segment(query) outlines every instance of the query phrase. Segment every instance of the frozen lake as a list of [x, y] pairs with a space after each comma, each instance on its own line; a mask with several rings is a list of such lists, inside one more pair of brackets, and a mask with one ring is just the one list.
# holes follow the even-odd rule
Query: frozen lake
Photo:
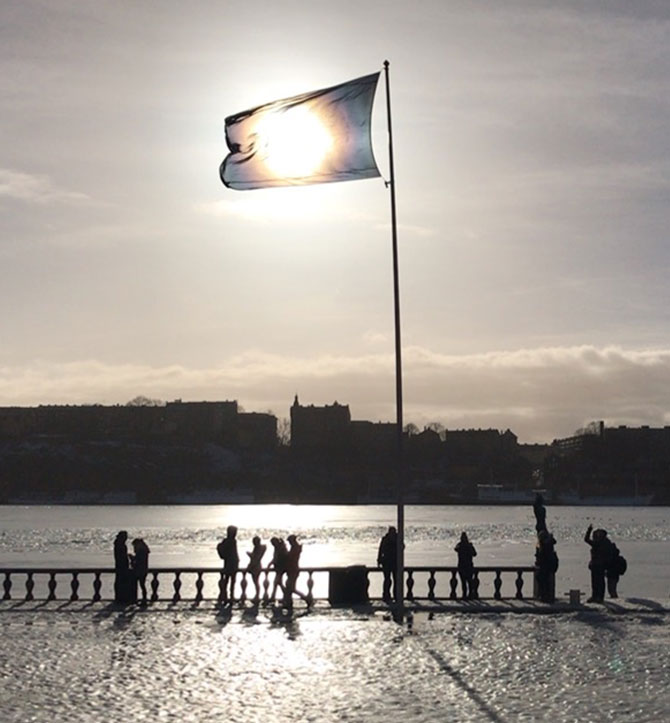
[[[130, 537], [143, 536], [152, 550], [149, 564], [159, 567], [221, 566], [215, 548], [229, 523], [237, 525], [241, 560], [246, 561], [245, 551], [251, 549], [251, 538], [257, 533], [267, 542], [270, 536], [297, 533], [304, 543], [302, 565], [309, 566], [362, 564], [375, 566], [378, 541], [388, 525], [395, 524], [395, 506], [334, 506], [246, 505], [238, 506], [10, 506], [0, 507], [0, 566], [112, 566], [112, 542], [118, 529], [127, 529]], [[607, 530], [630, 564], [619, 586], [621, 595], [667, 598], [670, 593], [670, 578], [667, 561], [670, 550], [670, 507], [548, 507], [547, 523], [556, 538], [560, 566], [557, 575], [557, 594], [562, 595], [572, 588], [589, 589], [589, 549], [582, 539], [589, 522]], [[406, 564], [411, 565], [455, 565], [457, 560], [453, 550], [462, 530], [466, 530], [478, 550], [477, 565], [533, 565], [535, 536], [532, 508], [517, 506], [408, 506], [406, 510]]]

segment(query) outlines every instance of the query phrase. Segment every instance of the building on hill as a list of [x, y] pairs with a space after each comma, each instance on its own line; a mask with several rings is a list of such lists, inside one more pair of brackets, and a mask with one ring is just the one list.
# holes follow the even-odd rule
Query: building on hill
[[320, 451], [325, 452], [336, 452], [351, 448], [351, 418], [348, 405], [341, 405], [335, 402], [331, 405], [319, 406], [301, 406], [297, 394], [290, 410], [291, 432], [291, 449], [300, 452]]
[[278, 444], [277, 431], [277, 419], [274, 415], [267, 413], [252, 413], [242, 412], [237, 415], [237, 446], [241, 449], [257, 452], [269, 452], [275, 450]]
[[355, 420], [350, 423], [352, 449], [359, 458], [373, 458], [377, 460], [395, 460], [397, 445], [397, 427], [396, 423], [361, 421]]
[[19, 441], [36, 437], [66, 440], [131, 440], [138, 441], [161, 440], [177, 440], [187, 442], [212, 442], [227, 446], [236, 446], [238, 435], [238, 409], [236, 401], [211, 402], [187, 402], [176, 401], [161, 405], [150, 406], [118, 405], [109, 406], [97, 405], [43, 405], [28, 408], [14, 407], [0, 408], [0, 439]]
[[586, 429], [570, 437], [554, 440], [555, 458], [549, 471], [555, 489], [564, 494], [570, 491], [582, 498], [587, 496], [628, 497], [634, 502], [647, 498], [666, 503], [670, 500], [670, 427], [630, 427], [626, 426], [608, 427], [601, 421], [589, 425]]
[[465, 430], [445, 430], [445, 451], [450, 459], [459, 460], [480, 460], [495, 456], [506, 455], [513, 455], [517, 453], [518, 444], [516, 435], [508, 429], [504, 432], [494, 429], [469, 429]]

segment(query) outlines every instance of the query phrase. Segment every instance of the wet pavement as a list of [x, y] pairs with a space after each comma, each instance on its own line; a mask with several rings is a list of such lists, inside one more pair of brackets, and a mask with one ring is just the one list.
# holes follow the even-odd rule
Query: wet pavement
[[473, 604], [432, 605], [415, 611], [410, 624], [396, 625], [381, 606], [357, 610], [296, 607], [291, 616], [273, 608], [218, 609], [213, 603], [158, 603], [146, 608], [119, 609], [106, 603], [0, 603], [0, 677], [3, 681], [0, 714], [1, 721], [210, 721], [241, 720], [262, 723], [270, 721], [487, 721], [664, 720], [670, 707], [670, 638], [666, 601], [626, 599], [569, 610], [565, 602], [553, 608], [529, 601], [486, 601], [475, 608]]

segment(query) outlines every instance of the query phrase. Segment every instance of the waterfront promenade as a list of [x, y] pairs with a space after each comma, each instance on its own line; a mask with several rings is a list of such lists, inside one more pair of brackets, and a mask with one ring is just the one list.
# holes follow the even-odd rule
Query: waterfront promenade
[[3, 637], [0, 674], [4, 682], [0, 718], [7, 723], [66, 721], [70, 723], [103, 723], [121, 720], [205, 723], [236, 719], [256, 723], [320, 723], [398, 721], [409, 723], [436, 723], [443, 721], [509, 723], [520, 721], [664, 721], [670, 706], [670, 634], [664, 602], [626, 599], [573, 609], [519, 600], [437, 603], [416, 605], [411, 625], [396, 625], [381, 602], [357, 609], [335, 608], [319, 601], [310, 609], [297, 602], [293, 614], [249, 605], [221, 608], [213, 601], [172, 603], [167, 601], [121, 609], [107, 602], [7, 601], [0, 603], [0, 627]]

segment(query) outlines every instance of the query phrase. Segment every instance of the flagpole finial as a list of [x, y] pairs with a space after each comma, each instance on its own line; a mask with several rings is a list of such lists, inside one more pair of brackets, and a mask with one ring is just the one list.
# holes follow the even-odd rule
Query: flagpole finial
[[387, 69], [390, 64], [388, 60], [385, 60], [383, 63], [384, 67]]

